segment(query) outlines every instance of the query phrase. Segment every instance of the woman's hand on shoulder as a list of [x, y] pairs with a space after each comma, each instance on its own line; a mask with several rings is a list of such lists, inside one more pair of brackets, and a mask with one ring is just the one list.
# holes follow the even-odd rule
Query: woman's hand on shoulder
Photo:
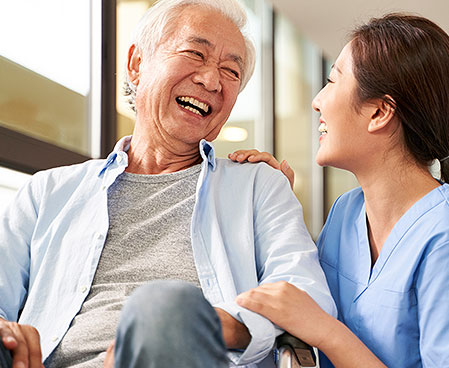
[[260, 152], [255, 149], [251, 150], [238, 150], [233, 153], [228, 155], [228, 158], [236, 162], [250, 162], [255, 163], [260, 162], [264, 162], [276, 169], [280, 170], [288, 179], [290, 183], [291, 188], [293, 189], [294, 181], [294, 173], [285, 159], [280, 164], [273, 155], [267, 152]]

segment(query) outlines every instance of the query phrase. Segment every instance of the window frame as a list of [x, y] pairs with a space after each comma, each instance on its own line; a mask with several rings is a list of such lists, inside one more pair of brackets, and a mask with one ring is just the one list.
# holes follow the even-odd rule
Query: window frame
[[[78, 153], [18, 132], [8, 128], [0, 126], [0, 165], [15, 170], [32, 174], [38, 171], [58, 166], [68, 165], [85, 161], [93, 157], [84, 155]], [[116, 0], [91, 0], [95, 1], [101, 1], [101, 110], [100, 151], [100, 157], [105, 158], [113, 148], [116, 140], [116, 78], [115, 74], [116, 62]]]

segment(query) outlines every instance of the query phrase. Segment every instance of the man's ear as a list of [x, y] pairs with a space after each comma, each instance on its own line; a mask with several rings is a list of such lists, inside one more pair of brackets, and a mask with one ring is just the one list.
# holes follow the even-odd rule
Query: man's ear
[[139, 49], [138, 48], [135, 44], [132, 44], [128, 52], [128, 56], [127, 71], [130, 82], [137, 86], [139, 83], [140, 69], [140, 65], [142, 60]]
[[[368, 132], [372, 133], [376, 132], [386, 127], [392, 120], [395, 114], [395, 101], [391, 97], [387, 95], [385, 99], [380, 99], [374, 102], [374, 110], [371, 116], [370, 122], [368, 126]], [[391, 101], [389, 103], [385, 101]]]

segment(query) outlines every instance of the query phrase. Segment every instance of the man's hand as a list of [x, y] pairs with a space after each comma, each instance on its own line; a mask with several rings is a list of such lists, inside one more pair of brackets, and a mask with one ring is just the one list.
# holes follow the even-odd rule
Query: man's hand
[[0, 318], [0, 337], [6, 349], [11, 351], [13, 359], [13, 368], [43, 368], [42, 360], [42, 356], [40, 344], [40, 337], [38, 332], [34, 327], [27, 325], [21, 325], [14, 322], [10, 322]]
[[251, 339], [251, 336], [246, 326], [237, 320], [228, 313], [223, 310], [219, 308], [214, 308], [219, 317], [221, 322], [224, 340], [226, 345], [228, 349], [243, 349], [247, 347]]
[[115, 344], [115, 340], [111, 342], [107, 349], [104, 364], [104, 368], [113, 368], [114, 366], [114, 356]]

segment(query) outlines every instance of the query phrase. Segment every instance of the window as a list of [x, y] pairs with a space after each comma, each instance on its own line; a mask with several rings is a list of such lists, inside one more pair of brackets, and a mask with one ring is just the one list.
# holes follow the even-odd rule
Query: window
[[108, 82], [114, 73], [107, 74], [107, 66], [115, 63], [115, 54], [112, 58], [101, 42], [107, 36], [115, 39], [115, 20], [109, 16], [115, 14], [115, 1], [83, 0], [62, 1], [56, 0], [41, 0], [37, 2], [22, 0], [0, 2], [0, 33], [9, 37], [3, 37], [0, 52], [0, 150], [0, 164], [12, 168], [31, 173], [45, 168], [83, 161], [89, 158], [104, 155], [107, 146], [104, 120], [108, 118], [107, 100]]
[[311, 107], [311, 101], [321, 87], [322, 74], [321, 67], [321, 52], [316, 46], [302, 36], [285, 17], [280, 14], [276, 14], [275, 21], [275, 51], [274, 55], [275, 71], [275, 155], [279, 161], [286, 159], [295, 173], [295, 181], [294, 192], [302, 204], [305, 222], [313, 237], [317, 237], [323, 224], [323, 170], [315, 162], [315, 154], [319, 146], [318, 118]]

